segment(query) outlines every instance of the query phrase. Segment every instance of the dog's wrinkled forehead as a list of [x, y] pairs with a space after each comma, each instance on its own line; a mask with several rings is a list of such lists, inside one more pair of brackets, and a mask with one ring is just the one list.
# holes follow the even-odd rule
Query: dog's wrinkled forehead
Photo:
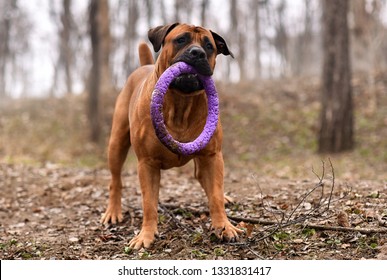
[[175, 23], [168, 25], [160, 26], [153, 28], [148, 31], [148, 36], [154, 48], [155, 52], [158, 52], [161, 48], [161, 46], [171, 43], [173, 39], [175, 39], [180, 35], [189, 33], [198, 43], [202, 40], [207, 40], [216, 46], [216, 54], [231, 55], [229, 56], [234, 57], [232, 53], [229, 49], [225, 41], [221, 36], [216, 33], [212, 31], [199, 26], [190, 25], [186, 24]]
[[[190, 26], [189, 25], [189, 29], [176, 28], [169, 33], [165, 38], [164, 45], [170, 44], [173, 49], [177, 52], [183, 51], [189, 47], [193, 45], [202, 46], [200, 47], [206, 48], [205, 46], [211, 45], [211, 50], [216, 48], [214, 40], [210, 32], [202, 27]], [[211, 51], [212, 56], [217, 54]], [[211, 54], [206, 54], [209, 56]]]
[[212, 40], [212, 36], [210, 31], [202, 27], [198, 26], [191, 25], [181, 24], [170, 31], [165, 38], [165, 42], [163, 43], [166, 43], [179, 37], [184, 36], [191, 39], [194, 42], [198, 42], [204, 39], [205, 37]]
[[174, 41], [177, 37], [181, 37], [181, 40], [186, 39], [192, 40], [198, 42], [200, 41], [201, 37], [205, 36], [209, 38], [212, 38], [211, 32], [203, 27], [185, 24], [174, 23], [169, 25], [160, 26], [150, 29], [148, 33], [148, 37], [153, 45], [155, 52], [158, 52], [161, 48], [161, 47]]

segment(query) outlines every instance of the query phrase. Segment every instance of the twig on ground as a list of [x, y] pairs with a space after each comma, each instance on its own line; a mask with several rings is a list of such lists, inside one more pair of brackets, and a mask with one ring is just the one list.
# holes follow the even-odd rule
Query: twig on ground
[[[253, 242], [258, 242], [264, 240], [273, 235], [280, 230], [290, 226], [299, 224], [312, 229], [347, 232], [356, 232], [364, 234], [387, 233], [387, 229], [371, 228], [358, 228], [334, 226], [316, 225], [318, 224], [308, 223], [308, 220], [312, 219], [319, 219], [326, 220], [332, 217], [332, 215], [322, 216], [324, 214], [329, 212], [333, 203], [344, 199], [350, 191], [345, 193], [343, 197], [340, 197], [336, 200], [333, 199], [335, 184], [335, 174], [333, 164], [329, 158], [330, 172], [331, 170], [330, 187], [329, 193], [325, 199], [324, 196], [324, 188], [326, 177], [325, 161], [322, 161], [322, 167], [321, 176], [316, 173], [312, 166], [312, 171], [318, 179], [318, 181], [313, 188], [305, 193], [302, 198], [293, 210], [287, 215], [285, 211], [278, 210], [274, 210], [266, 206], [263, 193], [254, 174], [250, 176], [257, 182], [255, 183], [261, 194], [263, 209], [269, 213], [273, 214], [275, 221], [256, 218], [250, 218], [227, 215], [230, 220], [237, 223], [242, 222], [265, 225], [270, 226], [265, 228], [266, 234], [260, 237], [256, 236], [249, 239], [248, 243], [243, 243], [253, 254], [259, 257], [247, 244]], [[316, 192], [321, 187], [321, 194], [316, 205], [309, 211], [302, 213], [301, 208], [312, 194]], [[161, 208], [166, 210], [183, 208], [195, 215], [199, 215], [203, 213], [209, 215], [208, 210], [199, 210], [195, 208], [172, 204], [162, 204]], [[173, 219], [176, 223], [185, 228], [177, 219]], [[173, 214], [168, 212], [172, 218]], [[298, 212], [299, 214], [295, 216]]]
[[[387, 233], [387, 229], [361, 228], [356, 228], [333, 226], [328, 226], [312, 224], [305, 224], [304, 227], [320, 230], [342, 231], [347, 232], [357, 232], [365, 234], [380, 233]], [[273, 221], [252, 218], [248, 218], [232, 216], [228, 216], [228, 218], [233, 220], [237, 222], [245, 222], [253, 224], [270, 225], [277, 225], [277, 222]], [[282, 227], [286, 227], [291, 225], [295, 223], [292, 222], [288, 224], [283, 224]]]
[[379, 228], [357, 228], [334, 226], [328, 226], [311, 224], [307, 224], [304, 226], [312, 229], [323, 230], [337, 231], [348, 232], [356, 232], [364, 234], [368, 234], [383, 233], [381, 234], [387, 233], [387, 229]]
[[[164, 204], [159, 203], [159, 207], [162, 211], [168, 215], [177, 227], [186, 229], [192, 233], [192, 232], [196, 232], [196, 231], [183, 224], [176, 218], [174, 214], [169, 211], [170, 207], [168, 207]], [[178, 208], [180, 208], [179, 206]]]
[[331, 193], [330, 193], [328, 202], [327, 211], [329, 211], [330, 206], [332, 197], [333, 195], [333, 188], [335, 184], [335, 175], [333, 165], [329, 157], [330, 168], [331, 166], [332, 178], [332, 184]]
[[[298, 223], [306, 220], [310, 218], [321, 217], [324, 213], [328, 212], [331, 204], [333, 195], [333, 191], [335, 187], [335, 178], [333, 166], [329, 158], [332, 176], [332, 181], [330, 191], [328, 198], [328, 202], [324, 209], [324, 181], [326, 172], [325, 171], [325, 163], [326, 162], [322, 161], [322, 173], [321, 177], [316, 173], [312, 167], [313, 172], [320, 181], [310, 191], [306, 193], [300, 202], [290, 214], [288, 218], [287, 223]], [[304, 204], [308, 197], [313, 193], [321, 186], [321, 195], [319, 201], [319, 203], [301, 218], [291, 220], [297, 210], [299, 210], [302, 204]]]
[[[273, 222], [269, 224], [271, 225], [275, 224], [281, 226], [285, 218], [285, 213], [284, 211], [271, 209], [266, 207], [265, 204], [263, 192], [258, 181], [255, 176], [255, 174], [251, 174], [251, 176], [256, 183], [256, 186], [260, 192], [261, 196], [262, 206], [264, 210], [272, 214], [274, 218], [275, 218], [277, 222]], [[281, 219], [280, 220], [276, 217], [278, 213], [281, 217]], [[264, 220], [262, 224], [266, 224]], [[230, 216], [229, 218], [231, 219]]]

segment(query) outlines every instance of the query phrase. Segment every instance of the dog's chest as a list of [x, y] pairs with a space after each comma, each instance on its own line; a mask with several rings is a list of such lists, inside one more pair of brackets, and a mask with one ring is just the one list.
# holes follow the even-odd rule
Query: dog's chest
[[187, 142], [191, 141], [197, 137], [203, 129], [204, 127], [207, 116], [207, 104], [205, 96], [201, 95], [195, 96], [183, 96], [179, 94], [167, 93], [164, 104], [163, 113], [166, 126], [170, 134], [177, 140], [183, 142]]

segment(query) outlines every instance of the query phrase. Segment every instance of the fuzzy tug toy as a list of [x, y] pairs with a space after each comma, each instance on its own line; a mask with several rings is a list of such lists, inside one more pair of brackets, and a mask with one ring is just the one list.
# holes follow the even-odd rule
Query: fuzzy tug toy
[[[161, 76], [157, 82], [154, 90], [152, 94], [151, 107], [151, 119], [158, 139], [168, 148], [174, 153], [184, 155], [191, 155], [203, 149], [209, 142], [217, 127], [219, 112], [219, 101], [214, 82], [210, 76], [204, 76], [199, 74], [195, 69], [195, 68], [183, 62], [178, 62], [169, 67]], [[164, 96], [167, 91], [169, 86], [174, 79], [180, 75], [185, 73], [197, 74], [204, 87], [207, 96], [208, 104], [208, 113], [205, 126], [200, 135], [193, 142], [183, 143], [175, 140], [168, 132], [164, 122], [163, 109]]]

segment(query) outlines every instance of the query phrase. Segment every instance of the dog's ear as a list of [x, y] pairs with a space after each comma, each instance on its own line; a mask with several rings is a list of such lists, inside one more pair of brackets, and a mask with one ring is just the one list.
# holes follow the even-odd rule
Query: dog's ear
[[159, 26], [151, 29], [148, 32], [148, 37], [153, 46], [155, 52], [158, 52], [160, 49], [163, 43], [166, 36], [172, 29], [178, 25], [180, 24], [176, 22], [177, 23], [175, 23], [168, 25]]
[[225, 41], [221, 36], [214, 32], [210, 30], [211, 33], [215, 41], [216, 46], [218, 55], [219, 54], [228, 55], [230, 55], [233, 59], [234, 57], [233, 53], [229, 50], [227, 45]]

